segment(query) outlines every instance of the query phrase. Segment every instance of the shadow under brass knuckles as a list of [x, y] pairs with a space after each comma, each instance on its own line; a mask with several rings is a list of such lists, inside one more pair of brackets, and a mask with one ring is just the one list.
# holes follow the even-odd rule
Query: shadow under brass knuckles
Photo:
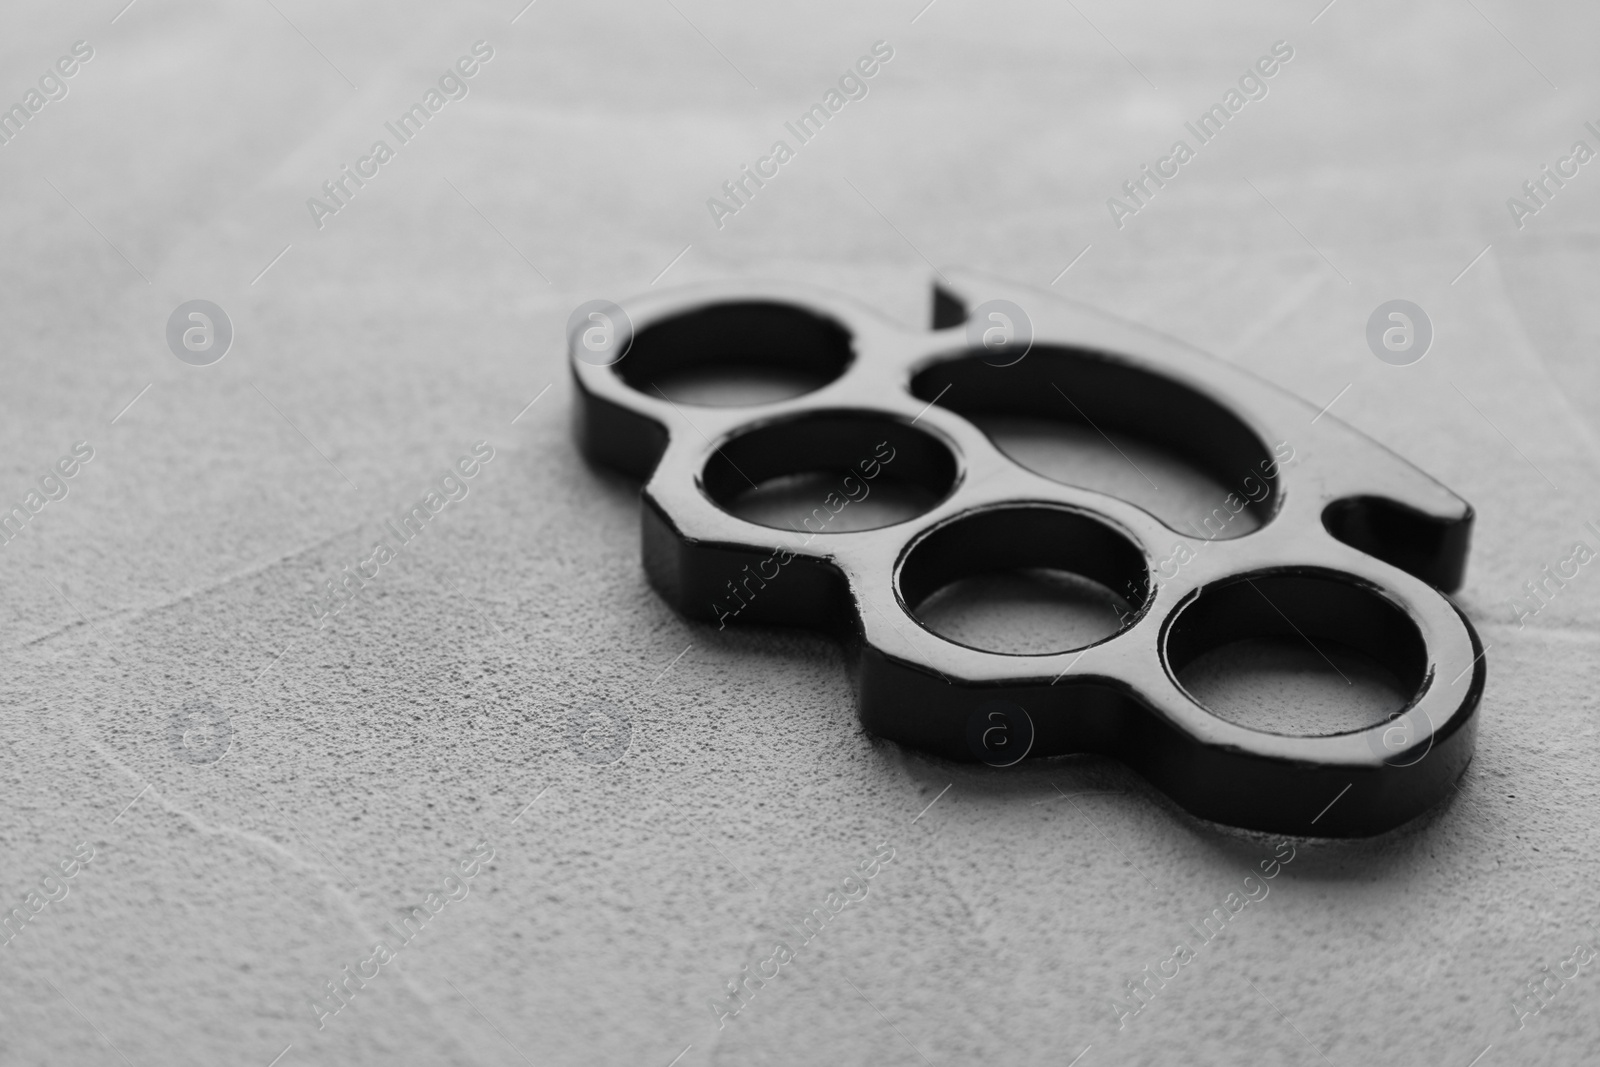
[[[614, 364], [591, 362], [575, 327], [569, 341], [578, 393], [577, 440], [588, 459], [643, 480], [643, 562], [652, 586], [681, 614], [694, 619], [784, 624], [829, 629], [852, 650], [861, 723], [873, 734], [956, 761], [984, 759], [982, 722], [1028, 723], [1031, 756], [1102, 752], [1132, 766], [1195, 816], [1256, 831], [1338, 837], [1376, 834], [1405, 822], [1443, 798], [1470, 761], [1486, 669], [1478, 635], [1447, 597], [1463, 580], [1473, 509], [1459, 497], [1352, 428], [1247, 373], [1167, 337], [1058, 298], [966, 273], [935, 289], [932, 331], [907, 330], [837, 296], [799, 286], [734, 283], [695, 288], [630, 302], [631, 344]], [[1267, 490], [1237, 496], [1261, 524], [1246, 536], [1215, 540], [1176, 569], [1167, 558], [1176, 533], [1147, 511], [1103, 493], [1058, 483], [1023, 468], [1005, 455], [964, 414], [1061, 418], [1164, 448], [1228, 486], [1247, 473]], [[1354, 648], [1386, 667], [1412, 695], [1401, 715], [1373, 728], [1328, 736], [1287, 736], [1236, 725], [1212, 714], [1179, 684], [1178, 673], [1199, 655], [1242, 638], [1290, 638]], [[914, 612], [921, 600], [958, 578], [1028, 568], [1060, 568], [1128, 593], [1132, 610], [1117, 633], [1084, 648], [1043, 655], [1003, 655], [954, 643], [920, 624]], [[933, 503], [918, 517], [879, 528], [802, 537], [739, 518], [724, 508], [749, 487], [816, 471], [862, 476], [887, 455], [894, 478]], [[662, 376], [732, 364], [810, 376], [818, 387], [788, 400], [734, 407], [675, 404], [653, 384]], [[1033, 344], [1020, 359], [997, 360], [964, 329], [970, 308], [993, 299], [1028, 308]]]

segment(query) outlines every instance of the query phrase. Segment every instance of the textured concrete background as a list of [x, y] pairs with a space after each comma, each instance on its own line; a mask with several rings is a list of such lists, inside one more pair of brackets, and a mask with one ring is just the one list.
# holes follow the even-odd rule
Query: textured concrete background
[[[1599, 580], [1588, 569], [1521, 630], [1508, 603], [1597, 519], [1599, 177], [1589, 165], [1519, 232], [1504, 201], [1600, 118], [1593, 8], [1500, 0], [1207, 5], [1145, 2], [746, 5], [708, 1], [324, 6], [297, 0], [12, 5], [0, 38], [0, 102], [11, 102], [80, 38], [96, 55], [0, 154], [0, 501], [17, 501], [76, 440], [95, 457], [0, 555], [0, 903], [32, 917], [0, 951], [0, 1062], [22, 1064], [671, 1063], [1176, 1063], [1581, 1063], [1600, 1050], [1600, 974], [1588, 967], [1519, 1031], [1510, 1004], [1520, 985], [1595, 939]], [[908, 322], [926, 315], [928, 261], [985, 268], [1150, 323], [1274, 380], [1382, 441], [1465, 495], [1481, 512], [1463, 604], [1491, 648], [1478, 754], [1454, 799], [1414, 824], [1370, 842], [1301, 842], [1274, 886], [1119, 1033], [1111, 999], [1225, 899], [1276, 843], [1193, 821], [1116, 764], [1079, 758], [997, 772], [945, 766], [862, 735], [838, 648], [813, 635], [693, 627], [660, 604], [639, 570], [636, 489], [585, 467], [571, 448], [561, 326], [578, 302], [698, 279], [757, 274], [840, 287]], [[1216, 142], [1120, 232], [1104, 202], [1280, 38], [1296, 57]], [[896, 52], [870, 88], [720, 232], [703, 204], [879, 38]], [[470, 88], [319, 231], [304, 204], [477, 39], [496, 50]], [[318, 592], [478, 439], [496, 451], [471, 488], [324, 630], [315, 626]], [[706, 1005], [883, 840], [895, 855], [852, 904], [722, 1031]], [[484, 840], [495, 857], [323, 1030], [310, 1004]], [[1396, 296], [1421, 303], [1439, 332], [1429, 357], [1404, 370], [1374, 360], [1362, 338], [1370, 309]], [[222, 363], [189, 368], [166, 351], [163, 326], [176, 304], [199, 296], [226, 308], [238, 337]], [[608, 710], [632, 717], [629, 751], [609, 766], [583, 762], [566, 743], [570, 716]], [[205, 701], [227, 716], [230, 747], [212, 764], [169, 742], [172, 716]], [[65, 883], [42, 881], [83, 841], [94, 858]], [[33, 913], [29, 892], [69, 892]]]

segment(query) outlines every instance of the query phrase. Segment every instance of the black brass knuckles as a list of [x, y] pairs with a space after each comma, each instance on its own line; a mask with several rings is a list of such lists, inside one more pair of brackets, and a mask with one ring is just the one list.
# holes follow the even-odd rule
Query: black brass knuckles
[[[643, 480], [643, 561], [651, 583], [680, 614], [714, 624], [774, 623], [833, 629], [853, 651], [860, 718], [869, 732], [952, 760], [976, 761], [993, 723], [1035, 757], [1100, 752], [1131, 765], [1194, 815], [1257, 831], [1339, 837], [1375, 834], [1403, 823], [1442, 799], [1470, 761], [1486, 668], [1475, 630], [1446, 597], [1463, 579], [1473, 510], [1460, 498], [1350, 427], [1251, 375], [1174, 340], [1063, 300], [966, 273], [936, 289], [932, 332], [908, 330], [834, 295], [790, 285], [724, 284], [641, 298], [616, 315], [577, 321], [568, 338], [579, 396], [576, 435], [588, 458]], [[1244, 637], [1297, 637], [1355, 648], [1383, 665], [1415, 695], [1400, 716], [1371, 729], [1329, 736], [1286, 736], [1238, 726], [1212, 714], [1178, 684], [1177, 673], [1198, 655]], [[1049, 480], [1014, 463], [962, 414], [981, 412], [1063, 418], [1165, 447], [1230, 486], [1251, 474], [1229, 504], [1252, 509], [1261, 527], [1176, 559], [1173, 546], [1198, 539], [1115, 497]], [[1084, 648], [1045, 655], [1003, 655], [960, 645], [920, 625], [912, 611], [926, 596], [960, 577], [1027, 568], [1061, 568], [1127, 592], [1133, 608], [1118, 633]], [[931, 505], [916, 518], [875, 529], [800, 535], [737, 518], [723, 507], [750, 487], [811, 471], [839, 472], [842, 494], [856, 493], [875, 463]], [[677, 404], [653, 385], [659, 376], [735, 362], [815, 377], [818, 387], [794, 398], [736, 408]], [[1031, 320], [1031, 350], [986, 350], [965, 325], [972, 307], [1010, 309]]]

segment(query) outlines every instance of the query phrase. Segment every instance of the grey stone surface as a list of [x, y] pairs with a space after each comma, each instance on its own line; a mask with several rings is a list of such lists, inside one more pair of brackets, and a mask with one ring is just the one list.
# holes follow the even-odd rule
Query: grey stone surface
[[[1265, 5], [961, 3], [760, 7], [722, 3], [367, 5], [121, 0], [94, 8], [15, 4], [0, 35], [0, 102], [10, 103], [79, 38], [96, 54], [0, 153], [0, 501], [17, 501], [78, 440], [95, 456], [0, 554], [0, 903], [30, 917], [0, 952], [0, 1063], [438, 1064], [744, 1063], [1433, 1063], [1591, 1063], [1600, 1048], [1600, 974], [1589, 966], [1520, 1030], [1510, 1004], [1522, 984], [1596, 938], [1596, 665], [1600, 580], [1587, 569], [1522, 629], [1508, 604], [1596, 520], [1597, 176], [1588, 165], [1519, 232], [1504, 202], [1596, 120], [1595, 11], [1570, 4]], [[639, 570], [636, 490], [574, 455], [560, 331], [577, 303], [705, 278], [759, 274], [839, 287], [907, 322], [925, 319], [931, 262], [988, 269], [1156, 326], [1272, 379], [1389, 445], [1472, 500], [1481, 513], [1463, 604], [1491, 648], [1478, 754], [1454, 799], [1418, 822], [1370, 842], [1296, 841], [1293, 862], [1120, 1031], [1110, 1003], [1240, 886], [1277, 842], [1195, 822], [1118, 765], [1087, 758], [995, 770], [949, 766], [872, 740], [858, 728], [841, 651], [815, 635], [690, 626], [656, 600]], [[1279, 39], [1296, 53], [1258, 99], [1120, 231], [1104, 203]], [[704, 204], [879, 39], [896, 51], [869, 87], [720, 230]], [[480, 39], [495, 57], [320, 230], [304, 204]], [[318, 629], [318, 592], [482, 439], [495, 457], [351, 605]], [[724, 1029], [706, 1006], [882, 843], [895, 857]], [[321, 1030], [310, 1003], [483, 842], [494, 856]], [[1363, 337], [1369, 311], [1396, 297], [1427, 308], [1437, 331], [1430, 355], [1405, 369], [1374, 360]], [[214, 300], [233, 319], [233, 350], [209, 368], [184, 365], [166, 347], [167, 316], [189, 299]], [[172, 744], [173, 716], [206, 703], [227, 713], [227, 754], [209, 763]], [[584, 760], [569, 742], [574, 715], [603, 748], [608, 711], [630, 721], [629, 750], [614, 764]], [[83, 841], [94, 854], [36, 914], [25, 902]]]

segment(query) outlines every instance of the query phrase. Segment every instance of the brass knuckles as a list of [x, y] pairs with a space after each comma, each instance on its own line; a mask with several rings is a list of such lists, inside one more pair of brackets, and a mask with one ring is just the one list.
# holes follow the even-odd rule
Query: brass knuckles
[[[835, 295], [799, 286], [737, 283], [704, 286], [629, 302], [633, 349], [609, 367], [579, 359], [578, 331], [568, 336], [578, 393], [577, 438], [588, 458], [643, 480], [643, 562], [653, 586], [680, 614], [714, 623], [725, 616], [733, 582], [753, 591], [737, 621], [831, 628], [853, 649], [860, 719], [871, 733], [954, 760], [976, 760], [968, 732], [976, 710], [997, 698], [1022, 706], [1032, 723], [1032, 755], [1101, 752], [1131, 765], [1194, 815], [1251, 830], [1319, 836], [1370, 836], [1403, 823], [1442, 799], [1470, 761], [1486, 667], [1473, 627], [1443, 594], [1461, 584], [1473, 512], [1465, 501], [1355, 430], [1263, 381], [1178, 341], [1050, 295], [1029, 292], [976, 274], [956, 273], [952, 289], [935, 288], [933, 331], [909, 331]], [[1066, 415], [1054, 383], [1088, 424], [1164, 444], [1230, 486], [1243, 471], [1272, 473], [1258, 531], [1208, 544], [1180, 567], [1169, 563], [1178, 535], [1149, 513], [1119, 499], [1037, 476], [1002, 454], [962, 410]], [[1208, 713], [1175, 679], [1182, 662], [1237, 637], [1298, 635], [1353, 645], [1385, 664], [1415, 695], [1401, 717], [1364, 731], [1312, 738], [1242, 728]], [[1137, 612], [1118, 633], [1084, 649], [1045, 655], [1003, 655], [959, 645], [921, 626], [907, 606], [950, 580], [984, 571], [1050, 566], [1073, 570], [1118, 590], [1131, 580]], [[942, 498], [919, 517], [875, 530], [823, 534], [800, 546], [793, 535], [738, 519], [717, 505], [742, 487], [786, 474], [852, 467], [881, 440], [895, 448], [897, 470]], [[698, 360], [743, 358], [838, 376], [801, 397], [746, 407], [676, 406], [650, 387], [653, 376]], [[1032, 316], [1033, 350], [1006, 368], [979, 359], [962, 326], [968, 307], [1008, 299]], [[1294, 459], [1273, 469], [1277, 444], [1287, 442]]]

